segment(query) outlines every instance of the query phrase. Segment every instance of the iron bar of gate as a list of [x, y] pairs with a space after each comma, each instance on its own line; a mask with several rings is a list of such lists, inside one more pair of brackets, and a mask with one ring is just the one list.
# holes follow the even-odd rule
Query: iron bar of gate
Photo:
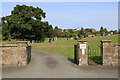
[[88, 46], [88, 65], [90, 63], [91, 59], [96, 63], [99, 64], [103, 65], [102, 64], [102, 60], [103, 62], [102, 58], [103, 54], [102, 55], [102, 50], [101, 46], [98, 46], [98, 48], [92, 49]]
[[74, 45], [74, 58], [75, 64], [78, 64], [78, 45]]
[[[89, 63], [89, 54], [88, 55], [88, 65]], [[89, 46], [88, 47], [88, 52], [86, 53], [89, 53]]]
[[96, 49], [95, 51], [95, 58], [97, 56]]
[[27, 49], [27, 62], [28, 64], [31, 59], [31, 46], [28, 46]]
[[103, 63], [103, 57], [102, 50], [102, 46], [100, 46], [100, 50], [101, 56], [101, 66]]
[[[89, 63], [89, 54], [88, 55], [88, 65]], [[86, 53], [89, 53], [89, 46], [88, 47], [88, 52]]]

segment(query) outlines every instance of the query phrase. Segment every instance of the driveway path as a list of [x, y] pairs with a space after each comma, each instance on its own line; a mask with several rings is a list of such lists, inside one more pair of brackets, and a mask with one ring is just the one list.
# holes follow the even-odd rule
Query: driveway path
[[29, 65], [22, 67], [3, 67], [3, 75], [2, 73], [3, 78], [117, 78], [118, 74], [118, 72], [117, 68], [113, 67], [107, 67], [109, 68], [103, 67], [99, 67], [99, 68], [95, 66], [89, 66], [81, 67], [74, 64], [70, 61], [69, 62], [68, 57], [58, 54], [54, 53], [52, 53], [44, 51], [32, 49], [32, 61]]

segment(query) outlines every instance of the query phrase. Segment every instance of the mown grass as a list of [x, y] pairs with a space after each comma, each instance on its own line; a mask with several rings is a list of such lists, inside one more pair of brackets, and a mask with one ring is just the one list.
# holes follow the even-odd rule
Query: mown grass
[[37, 49], [45, 51], [50, 51], [50, 52], [62, 54], [66, 56], [73, 57], [74, 53], [73, 55], [74, 51], [74, 44], [77, 44], [77, 41], [75, 40], [68, 40], [65, 38], [58, 38], [58, 41], [54, 41], [54, 43], [52, 40], [52, 43], [48, 43], [48, 39], [43, 43], [36, 43], [32, 45], [31, 45], [33, 49]]
[[110, 36], [101, 36], [97, 37], [87, 38], [81, 39], [83, 40], [87, 40], [88, 42], [89, 49], [88, 53], [89, 55], [88, 56], [89, 64], [101, 64], [102, 56], [100, 46], [101, 46], [100, 41], [103, 40], [112, 40], [112, 43], [118, 43], [118, 35], [112, 35]]
[[[100, 41], [103, 40], [112, 40], [112, 43], [118, 43], [118, 35], [112, 35], [108, 36], [100, 36], [96, 37], [84, 38], [81, 40], [87, 40], [88, 42], [88, 46], [91, 48], [98, 48], [96, 47], [100, 46]], [[119, 36], [120, 36], [120, 35], [119, 34]]]
[[[46, 39], [44, 43], [36, 43], [31, 45], [33, 49], [37, 49], [45, 51], [54, 52], [52, 53], [57, 53], [73, 58], [74, 56], [74, 45], [78, 43], [77, 42], [76, 40], [68, 40], [65, 38], [58, 38], [58, 41], [54, 41], [54, 43], [52, 40], [52, 43], [48, 43], [48, 39]], [[88, 46], [91, 48], [95, 48], [99, 46], [100, 45], [100, 41], [103, 40], [112, 40], [112, 43], [118, 43], [118, 35], [113, 35], [109, 36], [102, 36], [94, 37], [81, 39], [83, 40], [87, 40], [88, 42]]]

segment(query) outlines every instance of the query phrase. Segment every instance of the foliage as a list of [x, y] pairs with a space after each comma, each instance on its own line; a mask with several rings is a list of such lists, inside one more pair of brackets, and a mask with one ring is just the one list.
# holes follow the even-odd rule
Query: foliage
[[101, 25], [100, 32], [100, 33], [104, 32], [104, 30], [102, 26]]
[[0, 21], [0, 36], [2, 33], [2, 23]]
[[80, 29], [78, 36], [80, 36], [78, 37], [85, 36], [85, 31], [83, 27], [81, 27], [81, 31]]
[[53, 31], [52, 37], [61, 37], [62, 31], [62, 29], [61, 29], [56, 26], [54, 30]]
[[71, 29], [68, 30], [69, 33], [73, 33], [73, 30]]
[[107, 29], [102, 27], [100, 29], [100, 34], [104, 33], [108, 33]]
[[88, 28], [86, 28], [85, 31], [85, 33], [90, 33], [92, 31]]
[[104, 27], [104, 32], [107, 33], [108, 33], [107, 29], [105, 28]]
[[66, 38], [70, 37], [70, 33], [68, 32], [62, 32], [62, 36], [61, 34], [62, 37], [68, 37]]
[[2, 22], [0, 22], [0, 27], [2, 27]]
[[39, 7], [35, 8], [32, 6], [20, 5], [16, 5], [16, 8], [15, 6], [13, 11], [11, 11], [11, 15], [4, 17], [3, 16], [1, 20], [3, 24], [2, 27], [2, 33], [4, 37], [4, 39], [8, 39], [10, 34], [11, 36], [11, 38], [14, 39], [20, 39], [24, 40], [25, 39], [30, 40], [34, 39], [36, 41], [42, 40], [43, 41], [45, 37], [50, 37], [52, 33], [52, 25], [49, 25], [48, 22], [45, 22], [41, 21], [43, 17], [44, 18], [46, 17], [45, 15], [46, 13], [40, 8]]

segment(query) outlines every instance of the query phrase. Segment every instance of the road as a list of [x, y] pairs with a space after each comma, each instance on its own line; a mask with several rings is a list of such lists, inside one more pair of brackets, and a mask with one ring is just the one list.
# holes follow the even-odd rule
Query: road
[[62, 55], [54, 53], [38, 50], [32, 49], [32, 61], [27, 66], [19, 67], [15, 66], [9, 67], [3, 67], [2, 72], [3, 79], [4, 78], [117, 78], [118, 76], [118, 69], [115, 67], [104, 67], [98, 66], [100, 67], [96, 66], [79, 66], [74, 64], [69, 60], [67, 56]]

